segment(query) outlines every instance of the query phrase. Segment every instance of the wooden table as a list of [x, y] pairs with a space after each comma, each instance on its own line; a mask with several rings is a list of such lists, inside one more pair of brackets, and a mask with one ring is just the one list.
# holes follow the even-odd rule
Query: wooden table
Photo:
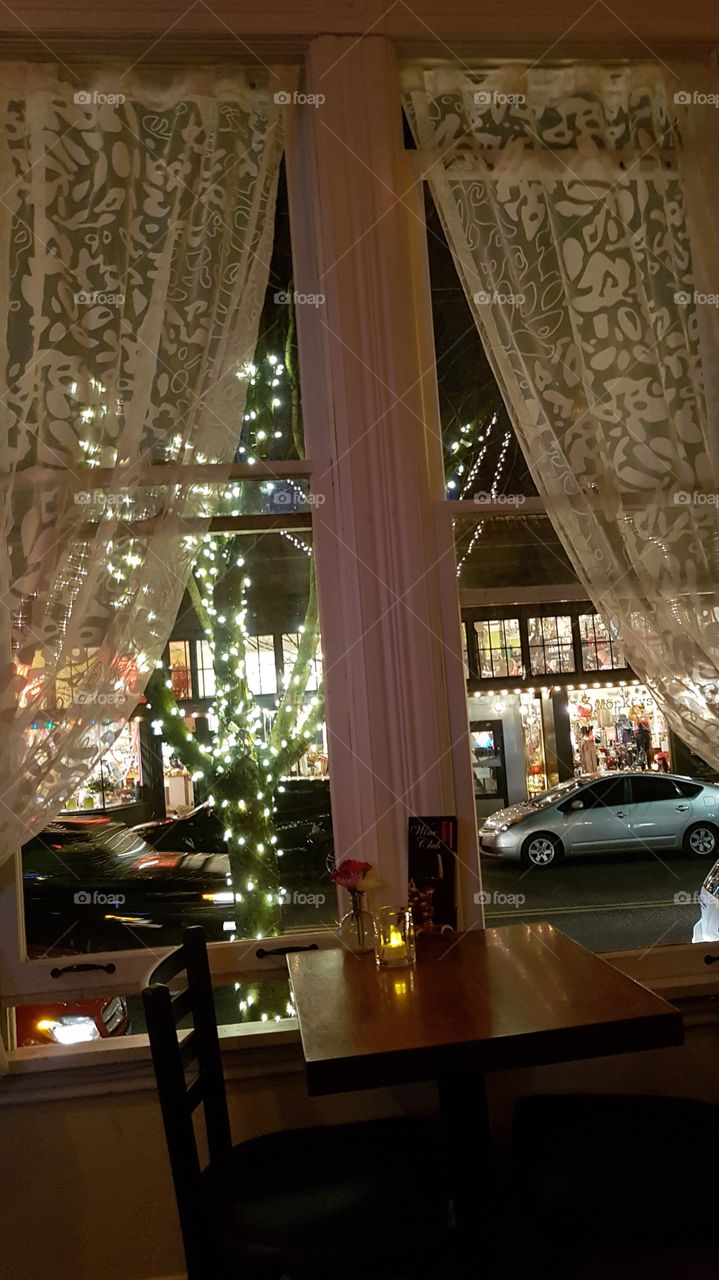
[[476, 1249], [478, 1204], [487, 1207], [492, 1191], [484, 1073], [680, 1045], [684, 1037], [680, 1012], [547, 924], [521, 924], [438, 937], [419, 937], [417, 965], [407, 969], [378, 970], [372, 954], [358, 957], [340, 949], [290, 954], [288, 964], [306, 1064], [309, 1093], [319, 1095], [436, 1078], [446, 1138], [458, 1148], [485, 1153], [473, 1161], [477, 1171], [475, 1183], [467, 1182], [464, 1170], [469, 1162], [457, 1159], [458, 1176], [453, 1188], [460, 1231], [465, 1225], [468, 1257]]
[[417, 965], [407, 969], [378, 970], [371, 954], [357, 957], [340, 948], [288, 955], [288, 964], [302, 1040], [310, 1095], [327, 1094], [432, 1078], [459, 1070], [484, 1072], [554, 1063], [682, 1044], [682, 1015], [671, 1005], [546, 924], [521, 924], [438, 937], [419, 937]]

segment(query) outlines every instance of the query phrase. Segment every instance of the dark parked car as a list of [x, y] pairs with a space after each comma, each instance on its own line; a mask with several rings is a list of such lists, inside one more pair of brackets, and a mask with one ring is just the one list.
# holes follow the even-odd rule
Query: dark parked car
[[[26, 934], [29, 946], [53, 955], [73, 951], [87, 952], [179, 943], [183, 926], [202, 923], [210, 940], [226, 940], [234, 930], [235, 916], [228, 854], [213, 847], [198, 850], [195, 841], [218, 821], [210, 809], [173, 823], [150, 824], [156, 842], [153, 848], [136, 829], [129, 829], [112, 822], [89, 822], [74, 818], [51, 824], [22, 848]], [[278, 833], [285, 849], [278, 886], [288, 888], [282, 910], [282, 927], [315, 927], [336, 919], [336, 902], [326, 865], [328, 828], [316, 814], [315, 837], [304, 836], [309, 826], [296, 802], [279, 814]]]
[[[295, 884], [317, 884], [328, 880], [327, 872], [333, 863], [333, 844], [329, 786], [326, 780], [293, 779], [285, 781], [276, 798], [275, 828], [279, 847], [283, 852], [281, 867], [283, 882]], [[219, 810], [208, 804], [202, 804], [181, 817], [148, 822], [134, 826], [133, 831], [154, 848], [185, 852], [225, 853], [226, 849], [224, 838], [225, 823]]]

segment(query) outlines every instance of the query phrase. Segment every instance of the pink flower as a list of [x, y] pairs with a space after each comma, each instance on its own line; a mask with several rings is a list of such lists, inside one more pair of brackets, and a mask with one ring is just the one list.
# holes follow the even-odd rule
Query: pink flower
[[362, 889], [362, 881], [367, 873], [372, 870], [372, 863], [351, 859], [346, 859], [330, 874], [333, 882], [349, 890]]

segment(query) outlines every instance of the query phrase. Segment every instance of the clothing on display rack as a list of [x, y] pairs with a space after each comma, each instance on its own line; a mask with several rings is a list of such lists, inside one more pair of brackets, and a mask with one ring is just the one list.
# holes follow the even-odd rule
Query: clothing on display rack
[[579, 750], [581, 768], [583, 773], [595, 773], [598, 769], [598, 757], [594, 739], [591, 733], [590, 729], [585, 729], [581, 738]]

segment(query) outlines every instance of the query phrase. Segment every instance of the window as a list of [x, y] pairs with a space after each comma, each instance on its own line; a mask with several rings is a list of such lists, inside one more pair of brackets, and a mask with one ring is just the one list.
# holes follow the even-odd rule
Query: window
[[[449, 508], [465, 502], [464, 508], [456, 512], [457, 525], [464, 521], [471, 529], [465, 541], [458, 541], [457, 548], [460, 590], [470, 589], [480, 591], [487, 586], [512, 588], [525, 586], [528, 582], [540, 584], [575, 584], [576, 580], [565, 554], [546, 518], [541, 515], [531, 514], [519, 500], [532, 497], [534, 489], [513, 435], [499, 391], [481, 347], [447, 248], [443, 240], [440, 222], [430, 203], [428, 209], [429, 250], [431, 273], [431, 286], [435, 317], [435, 331], [443, 448], [445, 464], [444, 480], [447, 494], [453, 500], [445, 505]], [[312, 422], [314, 445], [308, 456], [305, 470], [301, 465], [306, 451], [298, 445], [297, 424], [292, 420], [291, 409], [297, 388], [293, 386], [291, 395], [282, 395], [280, 386], [273, 384], [282, 380], [285, 372], [284, 358], [284, 338], [288, 338], [291, 350], [296, 338], [284, 328], [283, 339], [273, 344], [267, 341], [264, 350], [258, 350], [251, 365], [244, 365], [244, 374], [248, 379], [254, 398], [249, 402], [246, 416], [238, 433], [237, 459], [247, 470], [235, 472], [236, 484], [229, 494], [226, 513], [228, 521], [244, 522], [243, 532], [250, 539], [264, 536], [270, 529], [273, 538], [282, 540], [282, 551], [286, 552], [293, 538], [309, 538], [308, 532], [312, 523], [312, 514], [316, 508], [309, 507], [292, 497], [303, 477], [322, 484], [322, 476], [328, 471], [325, 459], [332, 452], [328, 445], [329, 433], [325, 433], [321, 414], [316, 414]], [[273, 584], [269, 580], [261, 585], [266, 597], [260, 611], [273, 612], [278, 616], [263, 618], [247, 616], [246, 664], [250, 679], [253, 709], [256, 713], [259, 734], [266, 741], [266, 735], [272, 732], [278, 710], [275, 704], [284, 686], [279, 679], [274, 693], [264, 683], [265, 675], [269, 676], [269, 643], [261, 649], [261, 641], [273, 636], [273, 652], [276, 673], [285, 675], [288, 666], [293, 666], [299, 655], [302, 619], [292, 607], [289, 594], [274, 590], [277, 579]], [[552, 888], [542, 890], [539, 875], [528, 877], [525, 885], [527, 900], [525, 906], [530, 918], [536, 918], [538, 912], [542, 913], [542, 918], [552, 918], [552, 906], [562, 902], [557, 919], [558, 924], [580, 940], [604, 948], [613, 946], [620, 950], [627, 945], [653, 945], [656, 936], [642, 936], [639, 931], [630, 938], [614, 925], [617, 916], [629, 914], [613, 909], [610, 890], [615, 891], [614, 904], [622, 897], [621, 885], [613, 879], [618, 874], [614, 868], [608, 873], [604, 867], [597, 865], [595, 880], [591, 884], [599, 887], [596, 895], [598, 923], [589, 919], [592, 914], [587, 912], [574, 916], [569, 909], [574, 901], [582, 901], [582, 891], [564, 879], [564, 868], [557, 868]], [[104, 908], [102, 928], [106, 928], [111, 922], [113, 928], [124, 929], [128, 938], [134, 929], [134, 951], [121, 959], [128, 961], [122, 972], [131, 975], [137, 985], [146, 966], [145, 944], [155, 945], [157, 933], [153, 926], [151, 893], [165, 874], [181, 871], [184, 864], [190, 870], [191, 864], [182, 862], [184, 847], [178, 851], [168, 847], [159, 848], [159, 840], [152, 844], [146, 839], [150, 854], [141, 849], [134, 855], [146, 896], [144, 901], [118, 904], [96, 903]], [[324, 778], [316, 774], [300, 779], [316, 790], [312, 792], [290, 793], [290, 786], [297, 776], [291, 770], [296, 766], [290, 765], [290, 775], [279, 784], [286, 791], [277, 790], [278, 795], [289, 794], [286, 812], [279, 815], [277, 821], [283, 825], [287, 833], [282, 858], [287, 858], [293, 851], [299, 854], [309, 848], [313, 865], [320, 865], [319, 853], [322, 848], [326, 849], [330, 842], [331, 829], [328, 825], [328, 811], [315, 799], [322, 795]], [[475, 668], [474, 654], [475, 646], [482, 678], [507, 681], [530, 673], [524, 671], [520, 625], [517, 618], [497, 619], [495, 613], [493, 619], [474, 624], [474, 635], [470, 637], [471, 667]], [[496, 779], [503, 778], [495, 784], [497, 793], [490, 798], [499, 807], [518, 798], [516, 794], [499, 795], [499, 787], [504, 785], [504, 777], [513, 759], [518, 762], [523, 775], [525, 768], [525, 755], [522, 738], [521, 709], [516, 698], [501, 697], [498, 692], [492, 706], [482, 711], [482, 721], [486, 717], [504, 731], [502, 758], [496, 765]], [[209, 705], [222, 693], [221, 684], [216, 679], [212, 649], [208, 640], [188, 640], [182, 645], [189, 644], [189, 664], [187, 650], [176, 651], [171, 666], [181, 672], [189, 666], [190, 671], [195, 668], [197, 675], [197, 686], [192, 695]], [[552, 669], [548, 664], [556, 661], [559, 671], [572, 671], [571, 667], [563, 666], [571, 657], [560, 623], [563, 615], [554, 617], [555, 633], [545, 629], [545, 620], [538, 619], [540, 624], [533, 646], [531, 671], [547, 675]], [[582, 634], [582, 653], [587, 670], [601, 670], [606, 665], [610, 667], [621, 666], [623, 660], [615, 641], [602, 630], [600, 621], [589, 613]], [[269, 291], [284, 290], [292, 275], [289, 253], [288, 218], [287, 205], [281, 189], [280, 203], [278, 207], [278, 226]], [[459, 805], [465, 802], [462, 787], [462, 754], [469, 757], [466, 747], [466, 726], [461, 724], [465, 709], [462, 700], [462, 689], [451, 685], [448, 699], [450, 720], [453, 726], [452, 739], [458, 744], [453, 759], [453, 766], [459, 782], [456, 791]], [[340, 575], [334, 572], [327, 575], [327, 560], [333, 553], [327, 546], [336, 535], [336, 525], [331, 499], [322, 514], [322, 519], [316, 522], [317, 536], [313, 543], [320, 561], [320, 580], [330, 581], [332, 587], [340, 583]], [[220, 917], [222, 923], [229, 926], [222, 936], [229, 938], [236, 932], [232, 927], [238, 923], [231, 912], [235, 903], [227, 901], [228, 888], [224, 885], [208, 891], [212, 893], [224, 894], [224, 901], [203, 898], [202, 893], [192, 897], [192, 907], [199, 912], [229, 907]], [[443, 592], [442, 618], [432, 620], [438, 631], [443, 628], [442, 637], [450, 636], [450, 645], [456, 645], [456, 597], [441, 579]], [[291, 927], [295, 928], [300, 912], [304, 913], [302, 923], [311, 928], [317, 922], [319, 915], [316, 902], [309, 902], [308, 893], [314, 891], [287, 883], [282, 885], [291, 893], [299, 895], [292, 905], [296, 913]], [[545, 753], [547, 757], [547, 775], [555, 766], [563, 745], [555, 737], [554, 730], [559, 728], [559, 713], [554, 724], [544, 717], [545, 709], [543, 705], [541, 711]], [[247, 479], [248, 467], [256, 468], [258, 474], [265, 474], [261, 503], [250, 512], [244, 507], [242, 486]], [[384, 408], [388, 401], [382, 398], [382, 389], [378, 381], [371, 394], [356, 394], [357, 384], [350, 385], [350, 401], [357, 416], [371, 429], [367, 412], [373, 403], [372, 396], [376, 390], [379, 407]], [[322, 359], [317, 354], [313, 361], [310, 357], [309, 365], [318, 384], [326, 382], [329, 389], [337, 392], [350, 363], [344, 364], [338, 373], [337, 368], [321, 369]], [[206, 750], [203, 754], [211, 753], [217, 744], [215, 715], [215, 729], [208, 722], [207, 718], [198, 716], [195, 724], [190, 725], [190, 717], [186, 717], [188, 730]], [[315, 666], [317, 659], [313, 656], [297, 709], [298, 718], [307, 709], [308, 703], [321, 686], [321, 677]], [[98, 887], [98, 892], [107, 892], [108, 877], [101, 881], [105, 888], [99, 888], [102, 868], [108, 866], [112, 849], [97, 860], [96, 881], [78, 889], [75, 881], [65, 886], [65, 891], [86, 893]], [[309, 228], [308, 235], [313, 236], [318, 243], [320, 258], [322, 249], [318, 223], [313, 224], [310, 214], [312, 206], [311, 191], [303, 195], [300, 190], [297, 206], [304, 210]], [[286, 299], [279, 304], [274, 318], [267, 309], [260, 329], [263, 335], [278, 334], [282, 326], [281, 310], [286, 307]], [[505, 501], [504, 511], [498, 516], [484, 517], [480, 508], [482, 501], [500, 495]], [[336, 735], [347, 755], [343, 765], [343, 776], [351, 775], [355, 762], [349, 760], [349, 754], [356, 744], [349, 734]], [[496, 870], [498, 881], [493, 887], [492, 878], [496, 868], [485, 869], [485, 882], [490, 892], [494, 886], [501, 891], [506, 888], [507, 867], [499, 866]], [[305, 325], [305, 334], [316, 320], [310, 307], [298, 308], [298, 316], [292, 315], [291, 324], [297, 323], [300, 333]], [[334, 671], [340, 658], [345, 659], [341, 644], [337, 643], [337, 632], [333, 621], [333, 643], [328, 645], [329, 656], [328, 669]], [[376, 572], [378, 566], [370, 555], [368, 564], [364, 566], [365, 575], [364, 582], [368, 586], [367, 597], [373, 592], [380, 577]], [[305, 809], [304, 802], [300, 803], [303, 795], [309, 795], [313, 805], [311, 821], [301, 828], [301, 835], [297, 837], [297, 814]], [[659, 902], [666, 896], [656, 865], [650, 865], [651, 879], [648, 893], [656, 892]], [[313, 722], [301, 731], [308, 734], [316, 755], [321, 755], [320, 744], [322, 729]], [[357, 461], [358, 450], [353, 454], [347, 448], [347, 441], [343, 439], [341, 443], [349, 460], [343, 470], [342, 484], [347, 487], [346, 473], [352, 473]], [[28, 973], [27, 984], [31, 982], [33, 974], [38, 974], [37, 981], [46, 990], [48, 966], [34, 968], [32, 963], [27, 968]], [[361, 775], [358, 781], [352, 778], [353, 787], [347, 786], [346, 795], [349, 808], [354, 803], [353, 796], [363, 796]], [[346, 359], [341, 348], [348, 335], [339, 334], [336, 346], [329, 344], [331, 365], [334, 352], [338, 363]], [[336, 908], [332, 901], [331, 891], [327, 891], [323, 907], [326, 921], [334, 919]], [[366, 331], [371, 328], [372, 317], [361, 313], [366, 304], [366, 297], [360, 299], [360, 329]], [[399, 491], [396, 474], [392, 473], [388, 478], [388, 493], [391, 500], [396, 499]], [[396, 305], [396, 315], [390, 316], [397, 333], [403, 328], [404, 313], [400, 305]], [[402, 522], [397, 520], [391, 532], [398, 534], [395, 554], [399, 560], [403, 549], [401, 544]], [[486, 914], [489, 923], [508, 923], [506, 908], [503, 918], [495, 918], [491, 906]], [[6, 929], [0, 929], [0, 935], [10, 939], [9, 948], [10, 952], [17, 941], [17, 932], [11, 933]], [[423, 301], [421, 293], [423, 277], [420, 272], [415, 282], [418, 304], [422, 309]], [[361, 616], [356, 620], [351, 620], [358, 634], [362, 633], [367, 621], [366, 617]], [[471, 827], [471, 815], [463, 811], [461, 827], [467, 830]], [[181, 700], [181, 687], [175, 683], [175, 673], [173, 669], [170, 687]], [[191, 811], [180, 816], [170, 825], [179, 829], [182, 821], [191, 817]], [[367, 244], [375, 242], [375, 237], [369, 237], [358, 246], [358, 253], [366, 252]], [[358, 468], [357, 494], [361, 492], [360, 486], [365, 483], [365, 474]], [[435, 557], [425, 557], [423, 552], [417, 552], [425, 562], [419, 569], [430, 570], [429, 560]], [[393, 849], [387, 856], [392, 857], [399, 841], [390, 839], [385, 843]], [[105, 916], [126, 915], [133, 919], [107, 921]], [[568, 762], [565, 758], [565, 766], [571, 771], [573, 765], [570, 741]], [[339, 717], [344, 724], [350, 717], [340, 705]], [[187, 850], [191, 853], [196, 852], [191, 834], [187, 841]], [[496, 605], [492, 596], [488, 607], [501, 613], [503, 606]], [[379, 226], [378, 236], [382, 237], [388, 229], [388, 221]], [[414, 688], [417, 701], [422, 701], [425, 692], [420, 688]], [[31, 887], [33, 893], [41, 894], [42, 890], [36, 880]], [[684, 933], [676, 935], [688, 941], [690, 930], [688, 923]], [[368, 822], [378, 815], [373, 810], [363, 816]], [[362, 362], [354, 350], [351, 358], [359, 367]], [[314, 396], [314, 405], [321, 404], [323, 392]], [[383, 134], [381, 129], [376, 138], [378, 146], [383, 145]], [[197, 887], [185, 885], [188, 894], [195, 895]], [[224, 845], [224, 826], [220, 824], [220, 843]], [[212, 851], [213, 856], [224, 857], [220, 847]], [[510, 596], [503, 597], [505, 604], [509, 599], [509, 609], [515, 607]], [[459, 680], [461, 681], [461, 652], [458, 651]], [[501, 733], [492, 730], [498, 744], [502, 741]], [[480, 504], [468, 510], [469, 504], [474, 502], [475, 494]], [[447, 545], [443, 545], [443, 553], [451, 549], [451, 542], [447, 539]], [[62, 911], [67, 915], [68, 902], [61, 902]], [[348, 682], [355, 669], [348, 664]], [[561, 595], [547, 595], [547, 599], [564, 599]], [[391, 620], [393, 626], [399, 610], [394, 610]], [[355, 822], [354, 834], [361, 832], [361, 826]], [[521, 919], [521, 912], [517, 909], [512, 919]], [[297, 841], [296, 847], [291, 844], [293, 830]], [[464, 897], [470, 903], [469, 912], [474, 893]], [[345, 269], [340, 261], [337, 265], [337, 273]], [[333, 571], [340, 561], [336, 559], [331, 561]], [[444, 672], [439, 665], [446, 657], [442, 654], [436, 665]], [[335, 163], [339, 166], [342, 162], [338, 151]], [[271, 468], [271, 472], [263, 467], [263, 458]], [[378, 715], [375, 702], [369, 710]], [[303, 234], [298, 218], [297, 235]], [[422, 437], [415, 432], [419, 449]], [[87, 982], [91, 987], [94, 980], [91, 974]], [[276, 522], [280, 519], [285, 522], [281, 529]], [[117, 872], [127, 865], [113, 866]], [[362, 593], [358, 591], [356, 599], [362, 601]], [[480, 601], [482, 608], [487, 608], [487, 601]], [[221, 869], [222, 863], [215, 863], [215, 870]], [[269, 329], [265, 323], [268, 318], [272, 320]], [[355, 689], [360, 690], [360, 683], [355, 680]], [[7, 925], [7, 912], [1, 924]], [[451, 527], [452, 512], [446, 526]], [[318, 527], [323, 525], [327, 527], [322, 533]], [[403, 652], [403, 644], [394, 646]], [[296, 263], [297, 267], [304, 268], [306, 264]], [[604, 650], [608, 647], [608, 664]], [[21, 984], [18, 990], [29, 990]], [[317, 894], [325, 894], [324, 886]], [[347, 826], [343, 813], [343, 828]], [[88, 905], [81, 901], [77, 907]], [[382, 540], [377, 537], [377, 548]], [[697, 868], [688, 868], [695, 874]], [[277, 564], [282, 557], [276, 555]], [[391, 600], [388, 607], [395, 608]], [[357, 775], [361, 774], [361, 769], [356, 769]], [[294, 644], [294, 656], [290, 649]], [[201, 784], [202, 779], [198, 778], [196, 783]], [[12, 900], [14, 912], [15, 900], [13, 896]], [[372, 787], [378, 791], [373, 780]], [[440, 524], [445, 514], [441, 513]], [[283, 901], [280, 908], [286, 909]], [[302, 177], [297, 183], [301, 187]], [[327, 493], [331, 489], [328, 481]], [[326, 876], [322, 886], [327, 884]], [[323, 460], [318, 466], [317, 459]], [[646, 912], [647, 918], [653, 913]], [[574, 880], [575, 886], [581, 882]], [[236, 532], [237, 525], [231, 529]], [[123, 856], [115, 853], [116, 858]], [[466, 768], [470, 767], [467, 759]]]
[[527, 622], [531, 673], [544, 675], [573, 672], [575, 668], [573, 648], [571, 616], [554, 616], [552, 617], [530, 617]]
[[173, 695], [178, 700], [190, 699], [193, 695], [190, 658], [190, 642], [184, 640], [180, 641], [170, 641], [168, 648], [168, 662]]
[[[143, 782], [141, 731], [140, 719], [132, 717], [116, 737], [108, 731], [107, 717], [99, 716], [94, 731], [101, 736], [105, 732], [108, 736], [107, 749], [91, 774], [67, 800], [60, 816], [104, 812], [110, 809], [131, 811], [132, 807], [137, 804]], [[123, 817], [117, 820], [127, 820]]]
[[[53, 823], [37, 843], [23, 851], [25, 930], [30, 954], [52, 955], [123, 951], [145, 945], [176, 945], [186, 923], [201, 922], [210, 941], [223, 941], [277, 931], [315, 929], [336, 921], [338, 901], [329, 876], [333, 850], [317, 607], [311, 584], [314, 572], [311, 528], [289, 537], [273, 527], [260, 533], [215, 533], [202, 543], [193, 575], [215, 639], [204, 641], [215, 672], [216, 692], [206, 733], [199, 734], [200, 717], [186, 717], [176, 703], [187, 698], [187, 683], [176, 675], [189, 661], [189, 641], [169, 643], [170, 688], [164, 671], [156, 673], [147, 688], [154, 723], [171, 756], [165, 778], [175, 810], [173, 821], [142, 823], [137, 831], [118, 833], [114, 823], [66, 819], [64, 828]], [[276, 679], [274, 635], [288, 637], [282, 689]], [[262, 481], [245, 481], [249, 489], [232, 500], [253, 507], [261, 500]], [[263, 846], [263, 862], [252, 870], [243, 849], [250, 841]], [[115, 747], [100, 762], [105, 771]], [[198, 808], [184, 813], [193, 799]]]
[[[72, 807], [25, 847], [21, 855], [25, 958], [14, 981], [18, 994], [37, 983], [46, 990], [51, 958], [110, 955], [135, 988], [145, 975], [148, 950], [177, 944], [187, 923], [202, 923], [212, 943], [279, 934], [305, 936], [336, 923], [339, 899], [329, 876], [334, 856], [317, 594], [314, 585], [313, 515], [323, 498], [319, 468], [318, 497], [312, 490], [313, 461], [303, 462], [303, 429], [294, 310], [285, 290], [292, 277], [285, 192], [280, 188], [277, 240], [254, 360], [237, 367], [237, 376], [248, 381], [247, 413], [240, 427], [234, 475], [222, 485], [212, 533], [200, 542], [179, 621], [189, 633], [171, 640], [144, 708], [102, 756], [97, 792], [91, 779]], [[117, 819], [101, 812], [110, 798], [143, 800], [164, 785], [171, 808], [166, 821], [152, 810]], [[3, 919], [11, 921], [10, 952], [18, 930], [13, 886], [2, 899]], [[133, 734], [134, 764], [119, 775], [124, 735]], [[251, 1021], [262, 1000], [237, 997], [242, 1016]], [[200, 512], [214, 480], [210, 477], [192, 491]], [[280, 983], [281, 1003], [268, 1016], [287, 1017], [287, 988]], [[76, 671], [70, 667], [63, 675], [66, 698], [72, 698]], [[135, 740], [142, 720], [149, 743], [142, 755]], [[98, 732], [110, 729], [110, 719], [98, 716]], [[89, 976], [87, 988], [103, 990]]]
[[627, 803], [626, 794], [626, 783], [623, 777], [599, 781], [582, 789], [561, 807], [564, 812], [571, 811], [573, 805], [580, 803], [585, 810], [606, 807], [622, 806]]
[[578, 617], [582, 650], [582, 663], [586, 672], [626, 667], [626, 663], [622, 649], [617, 639], [613, 637], [598, 614], [583, 614]]
[[677, 800], [680, 794], [679, 790], [673, 780], [665, 778], [658, 778], [647, 775], [643, 776], [633, 775], [631, 781], [632, 803], [636, 804], [669, 800]]
[[[579, 749], [587, 729], [596, 754], [596, 771], [607, 776], [580, 795], [586, 810], [576, 810], [576, 829], [606, 824], [591, 855], [572, 852], [549, 873], [533, 871], [518, 882], [511, 861], [481, 852], [485, 922], [492, 927], [546, 918], [588, 949], [617, 952], [638, 949], [652, 955], [659, 938], [689, 944], [700, 912], [695, 902], [697, 873], [680, 849], [664, 845], [660, 853], [640, 840], [630, 853], [621, 842], [630, 835], [629, 786], [618, 771], [652, 763], [660, 752], [671, 768], [674, 763], [668, 728], [646, 689], [629, 677], [610, 686], [592, 673], [626, 668], [621, 646], [596, 613], [583, 602], [584, 591], [555, 532], [533, 497], [534, 489], [508, 419], [494, 397], [497, 390], [432, 200], [427, 196], [427, 235], [448, 509], [454, 533], [461, 615], [469, 635], [470, 686], [485, 681], [486, 687], [468, 695], [470, 725], [485, 724], [497, 748], [492, 763], [492, 787], [485, 786], [473, 727], [475, 804], [479, 827], [497, 811], [523, 801], [543, 806], [540, 790], [562, 780], [573, 792], [560, 801], [567, 813], [577, 785], [569, 781], [580, 766]], [[648, 721], [651, 746], [642, 748], [635, 734], [636, 723]], [[507, 907], [507, 884], [520, 891], [521, 900]], [[629, 912], [623, 904], [639, 900], [653, 909]], [[613, 839], [621, 853], [601, 849], [603, 838]], [[564, 813], [551, 833], [561, 840]]]
[[214, 668], [211, 647], [206, 640], [196, 641], [197, 669], [197, 698], [206, 699], [213, 697], [216, 691]]
[[252, 636], [247, 642], [245, 660], [248, 682], [251, 692], [255, 695], [274, 695], [277, 691], [277, 675], [274, 637], [270, 635]]
[[687, 798], [693, 798], [699, 795], [702, 789], [702, 786], [694, 783], [678, 779], [674, 779], [674, 784], [681, 795]]
[[479, 654], [480, 676], [484, 678], [508, 678], [522, 675], [521, 644], [518, 618], [474, 622]]

